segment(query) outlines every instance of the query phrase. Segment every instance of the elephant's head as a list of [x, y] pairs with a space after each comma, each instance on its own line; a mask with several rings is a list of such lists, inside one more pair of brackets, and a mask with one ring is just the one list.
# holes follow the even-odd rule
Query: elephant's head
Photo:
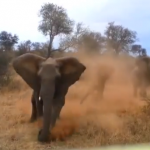
[[42, 99], [43, 101], [44, 106], [43, 119], [43, 128], [39, 136], [39, 141], [46, 141], [48, 138], [48, 134], [50, 123], [51, 112], [54, 98], [58, 100], [59, 99], [63, 99], [67, 93], [69, 87], [77, 81], [78, 81], [81, 75], [86, 69], [86, 67], [75, 58], [71, 57], [65, 57], [56, 59], [50, 58], [46, 59], [37, 55], [29, 53], [26, 53], [16, 58], [13, 62], [13, 66], [15, 70], [24, 80], [33, 90], [37, 92]]

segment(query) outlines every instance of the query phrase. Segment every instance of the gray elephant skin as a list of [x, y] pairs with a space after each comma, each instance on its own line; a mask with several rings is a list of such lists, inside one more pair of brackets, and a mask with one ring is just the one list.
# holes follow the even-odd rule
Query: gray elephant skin
[[[71, 57], [64, 57], [55, 59], [51, 58], [46, 58], [30, 53], [26, 53], [14, 59], [12, 63], [13, 67], [17, 74], [19, 74], [22, 78], [33, 90], [32, 99], [31, 97], [32, 108], [32, 112], [30, 120], [30, 122], [36, 121], [35, 120], [40, 117], [43, 117], [43, 126], [40, 130], [38, 134], [38, 141], [43, 142], [48, 142], [49, 140], [50, 131], [55, 125], [56, 121], [59, 117], [61, 110], [65, 103], [65, 97], [68, 91], [69, 87], [79, 80], [82, 74], [86, 69], [86, 68], [77, 58]], [[39, 97], [41, 98], [39, 101]]]

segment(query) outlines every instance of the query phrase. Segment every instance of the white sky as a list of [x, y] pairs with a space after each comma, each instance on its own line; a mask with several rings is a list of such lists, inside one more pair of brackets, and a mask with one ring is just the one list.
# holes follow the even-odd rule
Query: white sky
[[[77, 0], [38, 0], [0, 0], [0, 31], [5, 30], [14, 34], [18, 34], [20, 41], [27, 40], [29, 39], [34, 42], [36, 41], [41, 42], [48, 41], [38, 30], [38, 22], [39, 24], [38, 12], [43, 4], [46, 2], [52, 2], [59, 5], [63, 6], [67, 10], [69, 17], [77, 22], [82, 22], [93, 30], [103, 32], [108, 22], [113, 21], [138, 32], [138, 36], [142, 45], [150, 51], [150, 41], [149, 43], [150, 35], [150, 0]], [[54, 42], [54, 47], [58, 47], [58, 38], [56, 38]]]

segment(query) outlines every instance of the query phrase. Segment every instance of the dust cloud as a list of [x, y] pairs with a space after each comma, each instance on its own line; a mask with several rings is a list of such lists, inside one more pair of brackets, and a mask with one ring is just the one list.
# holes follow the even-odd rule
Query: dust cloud
[[[130, 76], [131, 69], [133, 64], [133, 59], [129, 58], [129, 56], [121, 56], [119, 57], [106, 55], [98, 56], [88, 56], [84, 54], [76, 54], [76, 56], [80, 61], [86, 65], [87, 69], [82, 76], [80, 81], [77, 81], [74, 85], [70, 87], [68, 94], [66, 96], [66, 101], [65, 105], [62, 110], [60, 118], [62, 118], [57, 121], [56, 125], [52, 131], [51, 136], [51, 140], [64, 140], [70, 136], [75, 132], [87, 128], [86, 134], [93, 132], [97, 129], [98, 130], [107, 130], [107, 132], [122, 132], [125, 128], [125, 124], [126, 120], [124, 116], [125, 115], [138, 113], [141, 107], [145, 105], [145, 103], [139, 99], [133, 98], [132, 87]], [[31, 92], [25, 94], [26, 95], [22, 101], [18, 104], [21, 109], [30, 116], [31, 110], [30, 102]], [[101, 81], [100, 76], [107, 74], [111, 74], [107, 82], [105, 87], [103, 99], [100, 98], [99, 93], [98, 85]], [[41, 126], [41, 122], [36, 123], [39, 129]], [[84, 103], [80, 105], [80, 101], [85, 98]]]

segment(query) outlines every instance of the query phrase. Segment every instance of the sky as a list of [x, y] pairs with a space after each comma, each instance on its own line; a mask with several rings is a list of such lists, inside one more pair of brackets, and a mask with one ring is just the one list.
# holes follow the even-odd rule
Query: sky
[[[80, 0], [78, 1], [72, 0], [18, 0], [0, 0], [0, 31], [4, 30], [13, 34], [18, 34], [20, 41], [24, 41], [29, 39], [33, 42], [45, 42], [49, 39], [42, 35], [42, 33], [38, 31], [38, 26], [40, 19], [38, 16], [38, 13], [42, 5], [47, 2], [53, 3], [59, 5], [63, 7], [67, 10], [68, 16], [76, 22], [83, 22], [85, 26], [87, 26], [94, 31], [98, 31], [102, 33], [109, 22], [115, 21], [115, 24], [123, 25], [123, 26], [128, 28], [137, 32], [139, 41], [138, 43], [142, 45], [142, 47], [147, 49], [148, 55], [150, 55], [150, 0]], [[59, 38], [54, 39], [54, 47], [57, 48], [59, 44]]]

